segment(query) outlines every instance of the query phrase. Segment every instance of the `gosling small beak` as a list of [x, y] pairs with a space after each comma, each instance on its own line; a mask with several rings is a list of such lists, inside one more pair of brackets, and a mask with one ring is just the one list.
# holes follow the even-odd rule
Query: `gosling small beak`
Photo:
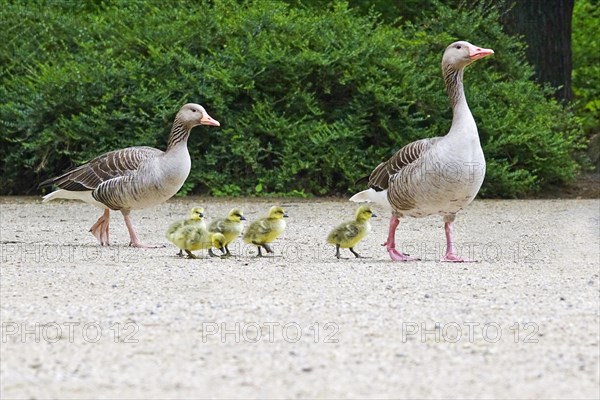
[[289, 216], [287, 212], [286, 211], [283, 215], [283, 217], [288, 218]]
[[203, 219], [204, 215], [203, 213], [199, 213], [199, 215], [198, 213], [199, 217], [202, 217]]
[[201, 118], [200, 123], [201, 125], [216, 126], [220, 126], [220, 123], [216, 120], [211, 117], [207, 114], [203, 114], [205, 115]]
[[377, 217], [378, 216], [374, 213], [373, 212], [371, 216], [373, 217]]
[[241, 215], [240, 220], [246, 220], [246, 219], [243, 215], [242, 217]]

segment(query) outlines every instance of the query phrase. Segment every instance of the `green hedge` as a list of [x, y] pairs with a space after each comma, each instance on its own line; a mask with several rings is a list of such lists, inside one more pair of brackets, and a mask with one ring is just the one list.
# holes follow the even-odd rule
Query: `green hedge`
[[600, 40], [598, 40], [598, 21], [600, 21], [600, 2], [596, 0], [577, 0], [574, 5], [573, 18], [572, 50], [573, 58], [573, 90], [576, 100], [575, 104], [578, 115], [582, 117], [585, 129], [589, 134], [600, 133]]
[[458, 38], [496, 50], [495, 55], [477, 63], [466, 72], [466, 94], [478, 124], [489, 167], [482, 195], [514, 198], [572, 178], [579, 168], [571, 155], [582, 146], [582, 129], [571, 113], [547, 97], [545, 91], [532, 82], [532, 68], [526, 64], [521, 43], [503, 34], [495, 11], [480, 8], [454, 11], [440, 4], [424, 18], [398, 27], [378, 22], [377, 15], [363, 15], [342, 3], [320, 10], [273, 1], [248, 2], [243, 5], [234, 0], [141, 2], [117, 1], [78, 5], [69, 1], [52, 0], [33, 8], [19, 1], [5, 4], [0, 29], [9, 37], [0, 44], [1, 79], [0, 94], [1, 157], [4, 194], [35, 193], [35, 183], [106, 151], [135, 144], [164, 147], [175, 111], [185, 102], [201, 102], [222, 128], [195, 128], [189, 143], [193, 161], [192, 172], [181, 193], [210, 193], [214, 195], [290, 194], [295, 195], [345, 195], [363, 188], [353, 182], [406, 143], [419, 138], [446, 134], [452, 116], [444, 91], [439, 64], [445, 46]]

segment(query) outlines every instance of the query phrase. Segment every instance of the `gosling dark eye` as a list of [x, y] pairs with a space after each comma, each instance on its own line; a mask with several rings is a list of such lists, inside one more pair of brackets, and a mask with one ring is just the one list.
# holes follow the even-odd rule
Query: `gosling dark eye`
[[461, 49], [461, 45], [457, 45], [456, 47], [457, 49]]

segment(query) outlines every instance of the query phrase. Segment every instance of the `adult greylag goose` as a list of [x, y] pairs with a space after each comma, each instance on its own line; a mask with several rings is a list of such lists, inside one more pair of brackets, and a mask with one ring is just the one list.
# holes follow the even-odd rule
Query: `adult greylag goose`
[[390, 221], [388, 237], [384, 245], [393, 261], [407, 261], [416, 259], [395, 249], [395, 232], [401, 218], [406, 216], [415, 217], [423, 217], [431, 215], [442, 215], [445, 223], [446, 252], [441, 261], [456, 262], [466, 261], [455, 253], [452, 235], [452, 225], [457, 213], [471, 202], [479, 191], [485, 175], [485, 158], [481, 147], [476, 124], [466, 101], [463, 85], [464, 69], [474, 61], [493, 54], [493, 50], [478, 47], [464, 41], [459, 41], [449, 45], [444, 52], [441, 64], [446, 88], [453, 112], [452, 126], [445, 136], [418, 140], [403, 147], [388, 160], [378, 165], [368, 177], [368, 189], [352, 196], [350, 200], [357, 202], [370, 201], [391, 209], [392, 215]]
[[163, 203], [177, 193], [189, 175], [191, 165], [191, 161], [187, 146], [187, 141], [193, 127], [200, 125], [220, 126], [219, 122], [209, 116], [203, 107], [197, 104], [190, 103], [184, 105], [176, 115], [170, 134], [166, 151], [144, 146], [131, 147], [106, 153], [95, 158], [87, 163], [56, 177], [43, 181], [38, 187], [54, 185], [60, 188], [43, 197], [43, 202], [58, 199], [77, 199], [104, 209], [103, 214], [90, 229], [101, 245], [109, 245], [109, 224], [110, 210], [118, 210], [122, 213], [130, 238], [130, 245], [136, 247], [149, 247], [140, 242], [133, 227], [130, 215], [131, 210], [148, 208]]

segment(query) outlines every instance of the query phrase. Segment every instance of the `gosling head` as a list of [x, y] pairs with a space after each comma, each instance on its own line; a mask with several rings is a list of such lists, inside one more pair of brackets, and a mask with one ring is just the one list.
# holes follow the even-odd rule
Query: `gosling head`
[[191, 220], [198, 221], [202, 220], [204, 216], [204, 209], [201, 207], [196, 207], [191, 210], [190, 217]]
[[211, 117], [202, 106], [192, 103], [188, 103], [181, 108], [177, 114], [175, 119], [181, 122], [185, 126], [189, 129], [199, 125], [220, 126], [220, 123]]
[[239, 222], [245, 220], [246, 220], [241, 209], [239, 208], [234, 208], [229, 212], [227, 220], [234, 222]]
[[464, 41], [458, 41], [449, 45], [445, 51], [442, 60], [442, 67], [445, 72], [448, 66], [452, 66], [456, 69], [464, 68], [476, 60], [483, 58], [489, 55], [494, 54], [493, 50], [475, 46], [468, 42]]
[[278, 206], [272, 206], [269, 211], [268, 216], [269, 219], [281, 219], [285, 217], [288, 217], [288, 215], [282, 207]]
[[356, 220], [356, 221], [361, 222], [367, 221], [372, 217], [377, 217], [377, 215], [373, 213], [371, 207], [366, 205], [361, 205], [357, 210], [355, 214]]
[[213, 233], [211, 236], [211, 242], [212, 246], [218, 249], [222, 252], [224, 252], [225, 240], [225, 236], [220, 233]]

